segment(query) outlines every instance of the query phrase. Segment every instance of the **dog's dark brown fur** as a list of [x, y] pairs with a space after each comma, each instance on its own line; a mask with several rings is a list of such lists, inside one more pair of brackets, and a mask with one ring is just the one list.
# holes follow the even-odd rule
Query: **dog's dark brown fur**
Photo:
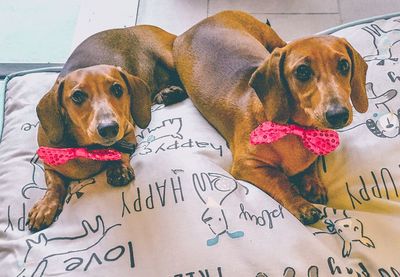
[[346, 40], [330, 36], [321, 36], [305, 38], [286, 44], [269, 26], [242, 12], [226, 11], [206, 19], [197, 24], [175, 40], [173, 52], [177, 71], [188, 94], [195, 105], [208, 121], [221, 133], [228, 142], [233, 155], [231, 174], [236, 178], [251, 182], [274, 198], [305, 224], [312, 224], [320, 218], [320, 211], [310, 203], [327, 203], [326, 189], [322, 186], [315, 168], [316, 156], [304, 147], [300, 139], [293, 135], [289, 135], [274, 143], [254, 146], [249, 143], [250, 132], [266, 120], [282, 123], [293, 123], [309, 127], [324, 128], [340, 128], [351, 123], [352, 117], [352, 109], [349, 98], [358, 112], [366, 112], [368, 105], [365, 89], [365, 81], [367, 65]]
[[[68, 59], [51, 90], [43, 97], [37, 107], [37, 112], [40, 122], [38, 141], [40, 146], [57, 147], [109, 147], [121, 142], [137, 145], [134, 130], [136, 124], [143, 129], [149, 124], [151, 117], [151, 106], [153, 97], [158, 102], [171, 102], [167, 95], [172, 96], [174, 102], [182, 99], [183, 91], [179, 88], [180, 82], [175, 70], [172, 55], [172, 47], [175, 36], [153, 26], [137, 26], [129, 28], [110, 30], [98, 33], [88, 38], [77, 47]], [[45, 228], [51, 224], [57, 214], [61, 212], [70, 180], [86, 178], [95, 175], [107, 166], [107, 181], [114, 186], [124, 186], [134, 179], [134, 173], [129, 161], [129, 154], [123, 154], [122, 161], [106, 162], [78, 159], [59, 166], [45, 165], [46, 193], [42, 199], [36, 203], [29, 213], [28, 218], [29, 229], [36, 231]]]

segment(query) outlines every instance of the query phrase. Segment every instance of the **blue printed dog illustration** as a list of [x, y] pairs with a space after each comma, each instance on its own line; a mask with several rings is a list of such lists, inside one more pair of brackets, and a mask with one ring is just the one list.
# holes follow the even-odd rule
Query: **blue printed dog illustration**
[[170, 119], [163, 120], [161, 124], [157, 126], [144, 129], [137, 135], [138, 142], [137, 149], [134, 155], [140, 154], [141, 155], [145, 155], [152, 152], [151, 145], [155, 142], [161, 139], [170, 137], [174, 139], [183, 139], [183, 135], [180, 133], [182, 128], [182, 118], [172, 118]]
[[194, 187], [200, 199], [207, 207], [203, 213], [201, 218], [203, 223], [208, 226], [214, 237], [207, 240], [207, 245], [212, 246], [218, 243], [220, 235], [226, 234], [233, 239], [243, 237], [245, 232], [241, 231], [231, 231], [222, 205], [229, 195], [230, 195], [241, 186], [236, 180], [231, 177], [216, 173], [202, 173], [199, 175], [195, 173], [192, 177]]
[[390, 60], [396, 62], [398, 61], [398, 57], [394, 57], [392, 51], [393, 46], [399, 42], [400, 42], [400, 29], [394, 29], [386, 31], [384, 30], [376, 24], [371, 24], [371, 25], [361, 28], [370, 34], [373, 38], [373, 43], [376, 49], [376, 54], [368, 55], [364, 57], [364, 60], [368, 62], [371, 61], [378, 61], [376, 65], [384, 65], [386, 60]]

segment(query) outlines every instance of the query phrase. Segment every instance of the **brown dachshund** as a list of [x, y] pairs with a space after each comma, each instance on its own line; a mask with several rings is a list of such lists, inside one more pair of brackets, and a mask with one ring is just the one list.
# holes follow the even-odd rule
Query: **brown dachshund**
[[249, 139], [251, 131], [264, 121], [295, 124], [323, 129], [336, 129], [348, 125], [352, 120], [352, 109], [350, 98], [357, 112], [366, 112], [368, 105], [365, 84], [367, 66], [360, 56], [345, 39], [329, 36], [317, 36], [297, 40], [287, 44], [267, 25], [260, 22], [246, 13], [235, 11], [226, 11], [205, 19], [180, 36], [175, 41], [173, 51], [177, 71], [190, 98], [203, 115], [223, 136], [228, 142], [233, 155], [231, 174], [236, 178], [250, 182], [267, 193], [285, 207], [304, 224], [311, 224], [320, 219], [320, 211], [310, 203], [327, 203], [327, 190], [321, 185], [315, 165], [317, 156], [305, 148], [298, 136], [288, 135], [273, 144], [251, 145]]
[[[175, 36], [153, 26], [136, 26], [128, 28], [104, 31], [91, 36], [76, 48], [64, 66], [53, 87], [41, 100], [37, 107], [37, 112], [40, 122], [38, 137], [39, 146], [68, 148], [73, 147], [105, 147], [120, 148], [125, 145], [133, 152], [136, 145], [134, 129], [136, 125], [143, 129], [149, 124], [151, 117], [151, 99], [168, 104], [181, 100], [185, 93], [179, 88], [180, 82], [174, 67], [172, 56], [172, 47]], [[51, 224], [62, 209], [70, 180], [88, 178], [107, 168], [107, 182], [114, 186], [124, 186], [134, 179], [134, 172], [130, 164], [129, 153], [123, 153], [121, 161], [107, 162], [89, 160], [79, 158], [57, 166], [45, 165], [45, 176], [47, 190], [43, 198], [35, 204], [29, 213], [27, 223], [33, 232], [45, 228]]]

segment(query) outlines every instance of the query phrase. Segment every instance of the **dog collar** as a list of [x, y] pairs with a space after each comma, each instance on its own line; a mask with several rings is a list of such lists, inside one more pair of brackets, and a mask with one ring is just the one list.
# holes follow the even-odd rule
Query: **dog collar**
[[266, 121], [253, 130], [250, 136], [250, 143], [254, 145], [261, 144], [267, 144], [272, 143], [280, 139], [289, 134], [299, 136], [302, 140], [304, 146], [313, 153], [317, 155], [325, 155], [335, 150], [340, 143], [338, 133], [332, 130], [321, 130], [301, 127], [293, 124], [280, 124], [269, 121]]
[[39, 157], [44, 163], [55, 166], [67, 163], [69, 161], [78, 158], [84, 158], [93, 160], [104, 161], [110, 161], [121, 160], [122, 156], [121, 152], [113, 149], [98, 149], [90, 150], [87, 148], [59, 148], [43, 147], [39, 147], [37, 153]]
[[123, 140], [116, 142], [112, 147], [114, 149], [108, 148], [102, 148], [98, 146], [89, 147], [85, 148], [59, 148], [43, 147], [39, 147], [37, 153], [40, 159], [42, 159], [44, 163], [55, 166], [63, 164], [73, 159], [80, 158], [84, 158], [93, 160], [106, 161], [110, 161], [121, 160], [123, 152], [124, 153], [131, 155], [134, 153], [136, 148], [135, 144], [129, 143]]
[[125, 153], [131, 155], [135, 152], [136, 148], [136, 145], [128, 142], [124, 140], [120, 140], [112, 146], [112, 148], [117, 150], [123, 153]]

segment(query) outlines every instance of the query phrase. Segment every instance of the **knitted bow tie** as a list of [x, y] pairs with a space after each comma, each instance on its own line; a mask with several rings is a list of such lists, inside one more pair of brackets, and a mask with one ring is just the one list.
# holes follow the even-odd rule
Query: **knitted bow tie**
[[303, 145], [313, 153], [317, 155], [325, 155], [333, 151], [338, 147], [339, 143], [339, 137], [337, 132], [332, 130], [322, 130], [303, 128], [297, 125], [290, 124], [286, 125], [274, 123], [275, 122], [266, 121], [253, 130], [250, 136], [250, 140], [251, 144], [255, 145], [260, 144], [265, 144], [272, 143], [280, 139], [289, 134], [292, 134], [298, 136], [302, 139]]
[[89, 150], [86, 148], [57, 148], [43, 147], [39, 147], [37, 153], [40, 159], [42, 159], [44, 163], [55, 166], [63, 164], [73, 159], [80, 158], [84, 158], [94, 160], [104, 161], [108, 161], [121, 160], [122, 155], [119, 151], [112, 149], [99, 149]]

